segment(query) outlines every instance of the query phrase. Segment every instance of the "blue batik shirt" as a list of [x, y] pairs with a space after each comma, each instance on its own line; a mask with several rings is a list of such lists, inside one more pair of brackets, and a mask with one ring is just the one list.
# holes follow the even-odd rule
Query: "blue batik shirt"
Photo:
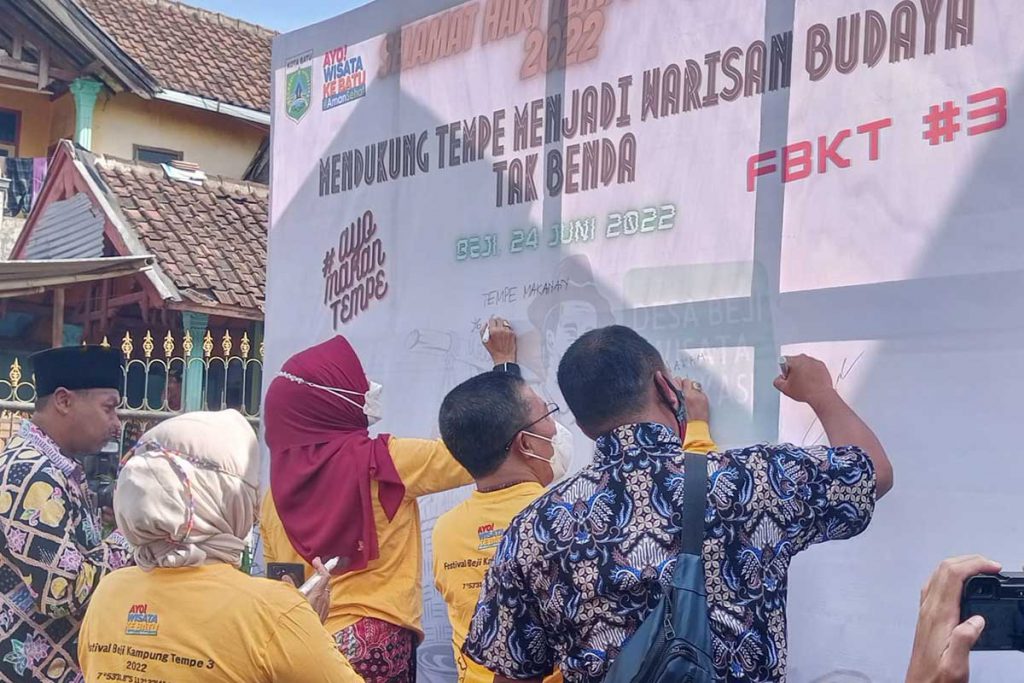
[[[594, 463], [546, 493], [511, 522], [489, 571], [463, 652], [507, 679], [525, 679], [543, 676], [559, 665], [568, 683], [599, 683], [622, 646], [655, 605], [672, 576], [680, 539], [684, 474], [682, 449], [675, 432], [657, 423], [626, 425], [597, 439]], [[800, 448], [790, 445], [760, 445], [708, 455], [709, 486], [703, 550], [716, 679], [741, 682], [785, 680], [787, 571], [793, 556], [816, 543], [854, 537], [867, 527], [875, 505], [875, 477], [871, 461], [859, 447]]]

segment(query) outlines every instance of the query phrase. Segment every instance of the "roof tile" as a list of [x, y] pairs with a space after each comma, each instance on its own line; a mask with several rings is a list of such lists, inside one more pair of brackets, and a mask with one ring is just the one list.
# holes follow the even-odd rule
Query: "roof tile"
[[[216, 303], [231, 307], [263, 309], [266, 256], [266, 230], [269, 192], [267, 186], [213, 177], [199, 185], [168, 179], [160, 168], [148, 164], [99, 156], [93, 158], [96, 171], [107, 185], [122, 216], [144, 245], [156, 258], [158, 264], [187, 300], [203, 304]], [[143, 194], [151, 199], [143, 210], [125, 209]]]
[[76, 0], [100, 27], [129, 55], [154, 76], [162, 87], [264, 112], [269, 112], [271, 42], [276, 32], [237, 19], [169, 0]]

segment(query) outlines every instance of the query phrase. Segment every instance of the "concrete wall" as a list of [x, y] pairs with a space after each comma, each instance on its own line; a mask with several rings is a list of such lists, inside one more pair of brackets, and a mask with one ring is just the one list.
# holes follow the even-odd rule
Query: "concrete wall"
[[75, 112], [74, 97], [69, 93], [65, 93], [52, 103], [49, 139], [51, 145], [61, 139], [73, 139], [75, 131]]
[[0, 87], [0, 108], [19, 111], [21, 116], [17, 156], [28, 157], [37, 157], [46, 156], [50, 141], [52, 106], [48, 95], [26, 92]]
[[265, 128], [244, 121], [182, 105], [153, 100], [146, 100], [130, 94], [108, 95], [101, 94], [96, 105], [93, 133], [93, 151], [127, 159], [133, 158], [133, 144], [183, 152], [184, 160], [196, 163], [208, 174], [240, 178], [256, 152], [266, 132]]

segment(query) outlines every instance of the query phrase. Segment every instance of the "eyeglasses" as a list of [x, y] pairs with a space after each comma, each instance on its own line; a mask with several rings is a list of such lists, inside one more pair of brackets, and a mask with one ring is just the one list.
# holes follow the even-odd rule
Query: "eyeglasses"
[[560, 407], [556, 403], [550, 402], [545, 404], [546, 412], [539, 418], [516, 430], [511, 438], [506, 444], [503, 451], [508, 451], [511, 447], [516, 437], [519, 433], [527, 430], [531, 427], [552, 415], [557, 413], [560, 411]]

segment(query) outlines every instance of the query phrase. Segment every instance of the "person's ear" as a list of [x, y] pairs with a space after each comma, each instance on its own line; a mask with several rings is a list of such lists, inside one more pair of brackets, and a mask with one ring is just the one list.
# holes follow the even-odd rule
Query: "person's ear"
[[72, 406], [75, 397], [72, 391], [62, 387], [58, 387], [55, 392], [51, 395], [50, 403], [59, 414], [66, 415], [72, 410]]
[[661, 370], [655, 372], [654, 378], [656, 389], [661, 398], [674, 412], [678, 410], [679, 406], [679, 401], [678, 396], [671, 382]]
[[518, 448], [519, 453], [523, 453], [529, 450], [531, 450], [527, 444], [527, 440], [528, 436], [524, 431], [520, 431], [516, 436], [513, 446]]

